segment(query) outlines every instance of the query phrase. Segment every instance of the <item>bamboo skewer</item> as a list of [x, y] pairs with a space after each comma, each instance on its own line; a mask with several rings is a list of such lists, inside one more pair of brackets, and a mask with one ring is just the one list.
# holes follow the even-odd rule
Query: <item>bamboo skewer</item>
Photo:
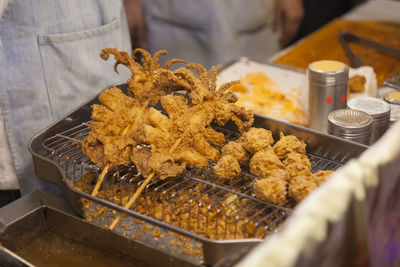
[[[129, 209], [135, 202], [138, 197], [150, 181], [153, 177], [155, 174], [154, 172], [150, 174], [136, 191], [135, 193], [123, 207]], [[113, 221], [110, 225], [109, 228], [109, 230], [113, 230], [122, 218], [122, 214], [120, 213]]]
[[107, 172], [110, 166], [110, 164], [108, 164], [102, 171], [96, 184], [94, 190], [93, 190], [91, 195], [94, 196], [96, 196], [98, 193], [98, 191]]

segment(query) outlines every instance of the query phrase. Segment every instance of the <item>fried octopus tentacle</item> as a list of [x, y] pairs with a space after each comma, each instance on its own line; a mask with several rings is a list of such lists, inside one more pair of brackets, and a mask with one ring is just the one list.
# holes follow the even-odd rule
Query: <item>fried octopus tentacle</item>
[[236, 81], [231, 81], [223, 84], [219, 87], [217, 91], [216, 91], [218, 96], [220, 96], [224, 95], [227, 90], [232, 86], [238, 84], [240, 84], [240, 80], [234, 80]]
[[180, 59], [174, 58], [170, 60], [169, 60], [163, 65], [164, 66], [161, 68], [166, 70], [170, 68], [173, 64], [178, 63], [182, 63], [186, 64], [187, 62], [187, 61]]
[[160, 50], [158, 51], [153, 55], [153, 59], [151, 61], [150, 67], [150, 71], [153, 72], [160, 68], [160, 66], [158, 62], [159, 61], [159, 57], [162, 55], [168, 54], [166, 50]]
[[217, 82], [216, 84], [217, 78], [217, 68], [214, 66], [211, 67], [211, 72], [209, 84], [208, 83], [210, 90], [211, 90], [215, 92], [216, 92], [217, 86]]
[[197, 71], [198, 72], [200, 81], [205, 85], [203, 86], [208, 86], [209, 78], [209, 74], [205, 68], [201, 65], [197, 63], [190, 63], [185, 67], [188, 69], [193, 69]]
[[132, 59], [127, 52], [123, 51], [119, 51], [115, 48], [104, 48], [101, 53], [100, 56], [103, 60], [108, 60], [111, 53], [116, 61], [114, 65], [114, 70], [117, 74], [118, 73], [117, 68], [119, 64], [120, 64], [124, 65], [130, 69], [131, 73], [135, 73], [138, 72], [143, 71], [143, 67]]
[[144, 72], [145, 71], [152, 73], [151, 72], [151, 67], [152, 59], [151, 54], [146, 50], [141, 48], [137, 48], [132, 51], [132, 58], [134, 58], [137, 53], [140, 53], [143, 57]]

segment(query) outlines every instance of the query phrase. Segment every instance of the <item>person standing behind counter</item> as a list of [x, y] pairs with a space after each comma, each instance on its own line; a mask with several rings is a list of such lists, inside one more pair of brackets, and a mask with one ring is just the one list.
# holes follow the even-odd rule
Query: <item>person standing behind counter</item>
[[214, 65], [231, 61], [243, 56], [262, 62], [266, 62], [268, 58], [280, 50], [281, 46], [286, 45], [296, 34], [304, 13], [302, 4], [302, 0], [252, 0], [248, 1], [238, 0], [172, 0], [168, 1], [162, 0], [148, 0], [142, 1], [146, 21], [149, 49], [152, 54], [161, 49], [168, 50], [168, 56], [162, 59], [182, 58], [190, 62], [197, 62], [208, 68]]
[[110, 1], [106, 0], [39, 0], [35, 1], [25, 0], [1, 0], [0, 6], [0, 105], [2, 113], [0, 127], [0, 190], [20, 190], [23, 195], [37, 189], [47, 189], [51, 187], [36, 177], [32, 164], [32, 158], [28, 148], [28, 143], [31, 137], [57, 120], [83, 102], [95, 96], [101, 90], [113, 83], [124, 82], [130, 75], [121, 68], [121, 75], [114, 73], [112, 61], [106, 62], [99, 57], [102, 47], [114, 47], [120, 50], [130, 51], [131, 49], [123, 2], [119, 0]]

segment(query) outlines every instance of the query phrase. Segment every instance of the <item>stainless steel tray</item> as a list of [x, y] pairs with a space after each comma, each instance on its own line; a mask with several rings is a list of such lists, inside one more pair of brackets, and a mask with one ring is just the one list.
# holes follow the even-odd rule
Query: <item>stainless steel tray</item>
[[[58, 236], [62, 239], [75, 241], [89, 247], [99, 249], [106, 254], [116, 257], [137, 266], [196, 266], [178, 257], [173, 257], [165, 253], [140, 242], [124, 238], [106, 230], [77, 216], [65, 200], [48, 193], [39, 191], [35, 191], [19, 199], [0, 209], [0, 217], [4, 222], [5, 226], [4, 230], [0, 235], [0, 241], [6, 250], [17, 254], [21, 250], [44, 235], [50, 233]], [[14, 254], [16, 265], [10, 266], [33, 266]], [[6, 264], [5, 259], [0, 257], [0, 265]]]
[[[77, 190], [70, 185], [71, 173], [75, 176], [75, 172], [82, 172], [83, 168], [76, 169], [69, 164], [65, 157], [74, 157], [74, 162], [84, 162], [81, 158], [77, 159], [75, 155], [60, 153], [49, 149], [49, 140], [56, 140], [68, 141], [70, 146], [77, 143], [76, 134], [84, 137], [87, 132], [87, 124], [90, 120], [91, 112], [90, 106], [95, 103], [99, 103], [97, 97], [92, 100], [80, 106], [68, 115], [33, 137], [29, 145], [33, 158], [35, 170], [38, 176], [43, 179], [59, 185], [64, 191], [70, 203], [76, 212], [83, 215], [82, 198], [92, 200], [93, 209], [99, 209], [104, 206], [120, 212], [124, 212], [130, 216], [144, 221], [152, 225], [157, 226], [164, 230], [169, 230], [189, 238], [194, 242], [198, 242], [202, 246], [203, 256], [188, 256], [187, 260], [195, 264], [214, 264], [223, 257], [236, 252], [245, 248], [250, 249], [262, 240], [251, 238], [233, 240], [213, 240], [196, 234], [186, 229], [169, 224], [147, 215], [124, 208], [120, 205], [90, 195]], [[339, 167], [350, 159], [358, 156], [365, 150], [367, 146], [341, 139], [288, 123], [256, 115], [254, 127], [262, 127], [271, 130], [277, 139], [281, 130], [285, 134], [292, 134], [307, 142], [308, 155], [311, 159], [313, 170], [326, 169], [335, 169]], [[198, 181], [192, 177], [186, 177], [184, 182], [191, 182], [195, 180], [202, 185], [212, 187], [247, 199], [255, 203], [261, 202], [251, 196], [225, 187], [202, 181]], [[279, 220], [282, 220], [290, 214], [290, 209], [264, 203], [280, 214]], [[127, 233], [126, 229], [116, 229], [118, 234], [131, 236], [132, 232]], [[232, 125], [223, 128], [231, 133], [236, 132]], [[126, 92], [127, 84], [117, 86]], [[80, 149], [76, 149], [76, 155], [81, 153]], [[149, 241], [152, 246], [158, 245]], [[72, 153], [70, 148], [67, 153]], [[171, 252], [169, 247], [165, 248]], [[180, 254], [181, 250], [175, 253]], [[105, 220], [98, 222], [101, 224]]]

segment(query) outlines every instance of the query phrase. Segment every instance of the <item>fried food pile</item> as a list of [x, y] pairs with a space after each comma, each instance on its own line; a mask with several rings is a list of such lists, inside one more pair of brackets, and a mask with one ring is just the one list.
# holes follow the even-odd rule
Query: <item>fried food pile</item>
[[[136, 49], [132, 52], [132, 56], [125, 52], [110, 48], [104, 48], [100, 56], [106, 60], [112, 54], [116, 60], [115, 71], [119, 64], [127, 66], [131, 72], [131, 77], [128, 81], [129, 87], [129, 97], [116, 87], [107, 89], [99, 95], [100, 104], [94, 104], [90, 126], [91, 130], [82, 145], [83, 152], [98, 166], [104, 168], [133, 163], [143, 175], [147, 176], [153, 173], [160, 179], [177, 176], [188, 167], [204, 168], [212, 161], [218, 160], [220, 156], [218, 147], [225, 143], [225, 136], [211, 127], [211, 123], [222, 126], [231, 120], [236, 124], [239, 131], [244, 133], [253, 124], [253, 113], [233, 104], [237, 99], [233, 93], [228, 91], [229, 87], [237, 82], [227, 83], [216, 89], [216, 67], [209, 72], [199, 64], [191, 63], [174, 71], [168, 69], [173, 63], [185, 61], [175, 59], [167, 62], [161, 69], [157, 63], [158, 57], [166, 51], [158, 51], [153, 57], [146, 51], [142, 49]], [[142, 53], [142, 66], [133, 59], [136, 53]], [[157, 103], [161, 104], [166, 113], [152, 107]], [[187, 93], [183, 95], [172, 94], [177, 90], [183, 90]]]
[[[216, 68], [212, 67], [210, 73], [201, 65], [177, 59], [170, 60], [161, 68], [157, 59], [166, 51], [158, 51], [153, 57], [144, 49], [135, 49], [131, 54], [111, 48], [104, 48], [100, 56], [106, 61], [112, 54], [116, 60], [114, 71], [120, 64], [130, 68], [131, 76], [128, 82], [128, 96], [115, 86], [105, 90], [99, 96], [100, 104], [92, 105], [92, 121], [89, 126], [91, 130], [82, 144], [83, 151], [93, 163], [102, 168], [105, 174], [109, 168], [127, 164], [134, 164], [139, 172], [150, 180], [154, 176], [161, 180], [170, 177], [176, 177], [188, 168], [205, 168], [216, 162], [212, 169], [218, 179], [227, 180], [240, 176], [242, 168], [246, 168], [258, 178], [254, 180], [253, 189], [255, 196], [261, 200], [283, 206], [288, 201], [288, 197], [300, 201], [327, 178], [332, 172], [324, 171], [312, 174], [310, 161], [306, 155], [306, 144], [292, 135], [285, 136], [281, 133], [280, 139], [275, 142], [271, 131], [261, 128], [251, 128], [254, 120], [253, 113], [235, 104], [237, 97], [229, 88], [238, 82], [226, 83], [217, 89], [216, 83]], [[230, 121], [234, 123], [241, 135], [237, 140], [228, 142], [224, 134], [211, 125], [223, 126]], [[169, 69], [173, 63], [180, 63], [185, 65], [173, 71]], [[142, 53], [142, 63], [135, 60], [136, 53]], [[98, 178], [98, 186], [102, 184], [102, 178]], [[153, 106], [160, 104], [163, 111]]]
[[285, 136], [281, 133], [279, 141], [275, 142], [270, 131], [262, 128], [252, 128], [235, 141], [228, 142], [221, 150], [224, 155], [213, 168], [216, 176], [221, 179], [232, 179], [240, 175], [240, 166], [246, 168], [248, 165], [250, 173], [260, 178], [254, 181], [253, 188], [253, 192], [258, 199], [279, 205], [284, 205], [288, 200], [288, 196], [294, 199], [298, 202], [305, 198], [308, 194], [327, 179], [334, 171], [319, 171], [313, 174], [311, 171], [311, 164], [306, 154], [306, 144], [292, 135]]

